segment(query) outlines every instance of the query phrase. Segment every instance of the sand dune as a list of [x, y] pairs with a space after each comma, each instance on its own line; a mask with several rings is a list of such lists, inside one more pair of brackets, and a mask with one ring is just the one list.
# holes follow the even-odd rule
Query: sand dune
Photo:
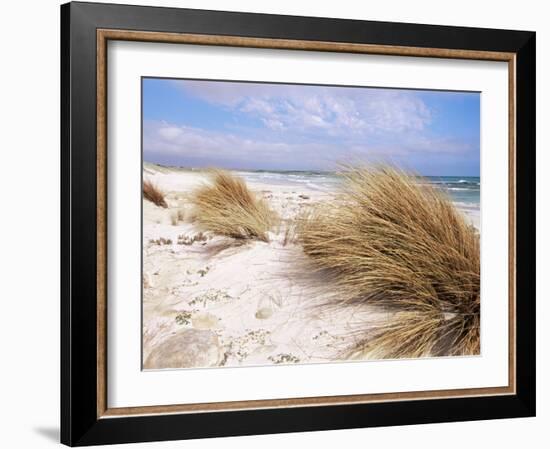
[[[143, 201], [143, 357], [145, 368], [149, 369], [329, 362], [342, 359], [342, 353], [350, 346], [349, 335], [360, 326], [380, 318], [383, 312], [363, 307], [359, 309], [328, 310], [318, 306], [334, 294], [327, 279], [308, 271], [308, 262], [300, 247], [285, 235], [286, 225], [305, 208], [318, 201], [330, 201], [332, 193], [311, 188], [305, 184], [299, 187], [261, 182], [248, 182], [249, 187], [258, 195], [265, 198], [282, 219], [282, 228], [269, 234], [269, 242], [251, 241], [238, 241], [201, 232], [193, 222], [190, 198], [191, 191], [209, 181], [205, 172], [161, 167], [151, 164], [144, 164], [144, 179], [149, 179], [166, 193], [167, 209], [158, 207], [148, 201]], [[479, 226], [479, 213], [465, 210], [475, 226]]]

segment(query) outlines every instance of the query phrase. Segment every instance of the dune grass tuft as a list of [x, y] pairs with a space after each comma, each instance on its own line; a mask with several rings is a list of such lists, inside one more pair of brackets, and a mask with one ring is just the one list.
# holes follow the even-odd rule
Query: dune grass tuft
[[143, 197], [147, 200], [151, 202], [160, 207], [167, 208], [168, 206], [165, 199], [165, 194], [155, 185], [149, 180], [145, 180], [143, 183]]
[[479, 354], [480, 274], [479, 235], [440, 190], [426, 185], [421, 179], [389, 166], [362, 166], [358, 168], [345, 167], [341, 174], [343, 178], [342, 190], [335, 202], [318, 206], [300, 223], [298, 234], [305, 253], [318, 269], [329, 270], [336, 276], [338, 294], [333, 303], [360, 305], [377, 305], [388, 311], [391, 318], [373, 327], [366, 326], [353, 350], [354, 355], [384, 358]]
[[275, 212], [271, 210], [265, 201], [257, 197], [248, 188], [244, 180], [226, 171], [216, 169], [210, 171], [211, 185], [205, 185], [194, 192], [191, 201], [194, 206], [195, 223], [204, 231], [209, 231], [216, 234], [239, 239], [254, 239], [268, 242], [268, 232], [277, 225], [279, 220]]

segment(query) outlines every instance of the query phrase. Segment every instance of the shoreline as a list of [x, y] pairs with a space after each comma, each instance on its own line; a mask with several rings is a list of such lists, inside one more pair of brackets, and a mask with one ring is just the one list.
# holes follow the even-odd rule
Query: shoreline
[[[275, 171], [259, 170], [227, 170], [244, 179], [249, 187], [258, 194], [269, 191], [274, 194], [285, 195], [299, 194], [306, 195], [316, 201], [325, 200], [334, 194], [326, 184], [320, 185], [313, 185], [314, 181], [296, 183], [270, 182], [266, 179], [258, 180], [258, 176], [271, 174], [297, 176], [301, 173], [310, 173], [298, 171]], [[182, 193], [189, 192], [208, 180], [205, 179], [208, 170], [201, 168], [179, 167], [171, 167], [144, 162], [143, 168], [144, 176], [158, 182], [160, 187], [168, 191], [178, 191]], [[451, 195], [451, 200], [457, 209], [462, 212], [476, 229], [480, 230], [480, 204], [454, 199]], [[317, 176], [322, 177], [329, 176], [332, 172], [310, 171]], [[452, 188], [449, 190], [464, 190], [461, 188]], [[434, 175], [427, 178], [442, 178]], [[336, 187], [335, 183], [330, 187]], [[462, 178], [457, 176], [453, 178]]]

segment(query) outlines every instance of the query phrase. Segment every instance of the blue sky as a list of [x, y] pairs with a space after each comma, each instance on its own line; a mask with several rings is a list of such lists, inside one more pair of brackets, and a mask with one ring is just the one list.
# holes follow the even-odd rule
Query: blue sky
[[183, 80], [143, 78], [143, 148], [145, 161], [187, 167], [218, 167], [240, 169], [305, 170], [334, 170], [340, 162], [361, 160], [389, 161], [423, 175], [448, 175], [479, 176], [480, 114], [480, 94], [476, 93], [349, 87], [319, 86], [261, 83]]

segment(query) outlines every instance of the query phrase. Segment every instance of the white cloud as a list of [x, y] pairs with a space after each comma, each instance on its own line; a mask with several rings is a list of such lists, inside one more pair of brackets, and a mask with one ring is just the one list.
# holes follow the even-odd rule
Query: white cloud
[[365, 136], [371, 134], [422, 131], [430, 124], [432, 116], [431, 111], [414, 91], [402, 91], [387, 89], [375, 89], [315, 86], [280, 85], [274, 84], [197, 81], [173, 81], [177, 86], [189, 93], [213, 104], [257, 118], [268, 128], [274, 130], [285, 130], [304, 133], [321, 132], [331, 136], [339, 136], [353, 134]]
[[419, 156], [423, 159], [427, 157], [432, 159], [451, 154], [463, 154], [476, 150], [473, 146], [450, 139], [432, 138], [420, 135], [412, 135], [405, 143], [401, 142], [397, 145], [389, 143], [368, 144], [363, 138], [333, 139], [315, 139], [299, 141], [287, 133], [280, 134], [278, 139], [270, 139], [261, 134], [253, 137], [229, 132], [208, 130], [187, 126], [181, 126], [159, 121], [145, 121], [143, 137], [145, 160], [160, 161], [170, 161], [175, 164], [191, 166], [223, 166], [227, 168], [334, 169], [338, 163], [352, 159], [369, 157], [376, 159], [385, 158], [389, 160]]
[[206, 130], [185, 126], [177, 126], [165, 122], [151, 121], [145, 121], [144, 126], [143, 144], [146, 161], [151, 156], [157, 160], [161, 159], [178, 160], [182, 165], [205, 166], [211, 165], [216, 166], [221, 165], [231, 168], [255, 168], [259, 165], [284, 167], [286, 163], [290, 167], [297, 166], [305, 168], [313, 166], [318, 167], [331, 167], [334, 161], [338, 160], [344, 156], [344, 152], [340, 146], [314, 142], [310, 143], [296, 143], [277, 141], [258, 140], [233, 134]]
[[184, 132], [182, 128], [180, 127], [173, 126], [167, 125], [168, 126], [163, 126], [159, 127], [158, 131], [159, 137], [167, 141], [173, 140], [179, 137]]

